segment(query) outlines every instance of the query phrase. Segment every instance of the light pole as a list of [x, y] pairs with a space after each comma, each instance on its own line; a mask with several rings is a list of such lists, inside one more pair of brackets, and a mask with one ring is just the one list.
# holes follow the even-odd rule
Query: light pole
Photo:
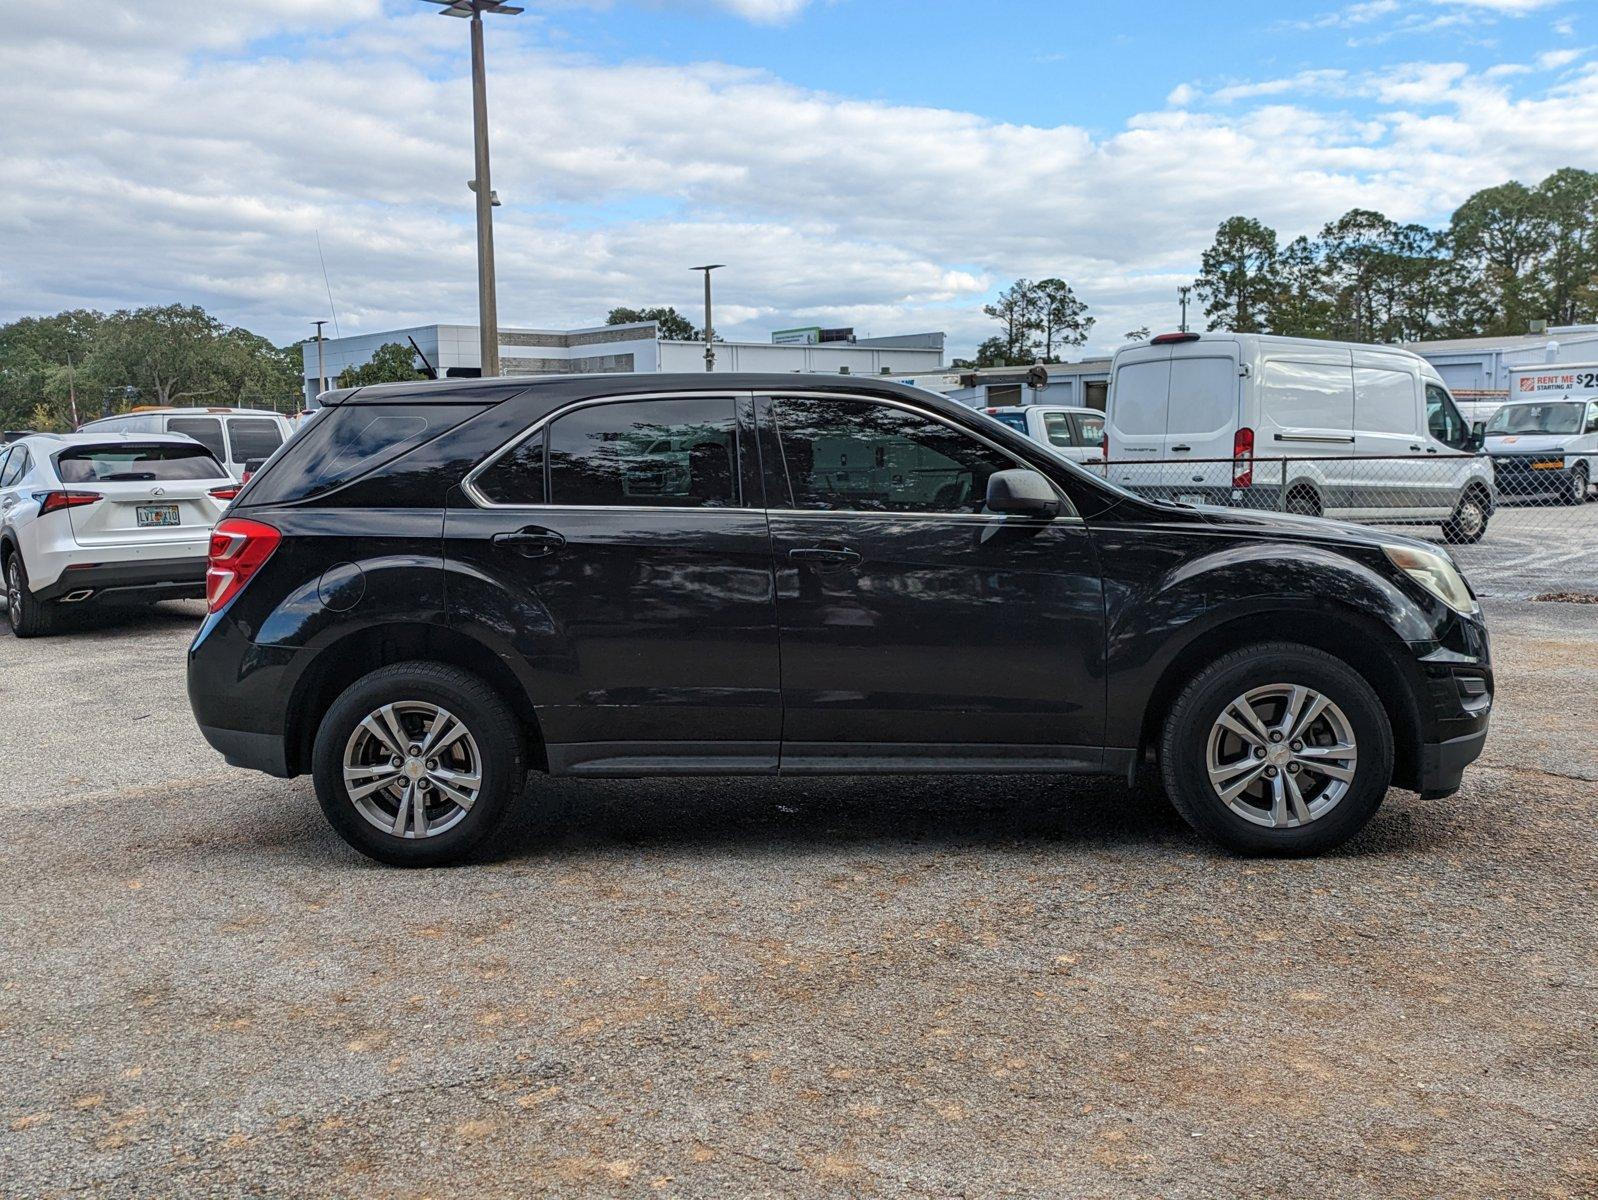
[[1181, 318], [1179, 332], [1188, 333], [1187, 309], [1192, 288], [1189, 284], [1177, 287], [1181, 308]]
[[322, 332], [327, 320], [314, 320], [312, 323], [316, 329], [315, 339], [317, 346], [317, 365], [318, 393], [327, 391], [327, 384], [324, 362], [324, 347], [325, 339]]
[[475, 193], [478, 269], [481, 374], [486, 377], [499, 375], [500, 371], [492, 218], [495, 197], [492, 190], [489, 157], [486, 85], [482, 15], [484, 11], [513, 16], [524, 9], [494, 0], [424, 0], [442, 6], [443, 15], [470, 19], [471, 25], [471, 56], [473, 83], [473, 107], [475, 178], [469, 185]]
[[710, 264], [691, 268], [691, 270], [704, 272], [704, 334], [706, 346], [704, 355], [706, 372], [714, 371], [715, 356], [714, 345], [714, 332], [712, 320], [712, 295], [711, 272], [724, 266], [726, 264]]

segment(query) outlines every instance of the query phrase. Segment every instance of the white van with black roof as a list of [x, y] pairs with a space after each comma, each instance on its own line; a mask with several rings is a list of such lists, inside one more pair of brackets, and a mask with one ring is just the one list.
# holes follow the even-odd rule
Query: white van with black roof
[[1165, 334], [1118, 350], [1112, 363], [1106, 425], [1107, 477], [1142, 494], [1179, 501], [1276, 510], [1380, 524], [1439, 525], [1449, 541], [1474, 542], [1482, 538], [1497, 501], [1491, 465], [1434, 367], [1413, 353], [1392, 347], [1218, 332]]

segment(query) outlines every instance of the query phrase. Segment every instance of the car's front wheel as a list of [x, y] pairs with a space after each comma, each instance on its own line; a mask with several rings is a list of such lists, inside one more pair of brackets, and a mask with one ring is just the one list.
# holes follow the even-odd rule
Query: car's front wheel
[[9, 626], [16, 637], [23, 638], [46, 636], [55, 631], [57, 612], [49, 604], [36, 599], [30, 590], [26, 570], [20, 551], [14, 550], [6, 558], [4, 574]]
[[1394, 751], [1390, 721], [1372, 686], [1346, 663], [1318, 649], [1287, 642], [1247, 647], [1224, 656], [1200, 671], [1180, 694], [1167, 716], [1160, 747], [1161, 769], [1168, 794], [1181, 815], [1198, 831], [1237, 852], [1297, 855], [1327, 851], [1354, 836], [1373, 817], [1391, 781]]
[[478, 677], [437, 662], [407, 662], [379, 668], [359, 680], [338, 696], [321, 723], [313, 751], [313, 772], [318, 799], [331, 825], [352, 847], [375, 859], [395, 866], [436, 866], [458, 861], [498, 831], [526, 780], [520, 725], [501, 697]]

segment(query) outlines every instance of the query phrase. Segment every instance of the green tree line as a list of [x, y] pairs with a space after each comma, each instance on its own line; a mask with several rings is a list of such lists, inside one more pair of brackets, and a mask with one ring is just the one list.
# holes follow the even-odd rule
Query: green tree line
[[248, 330], [223, 323], [198, 306], [170, 305], [115, 311], [72, 310], [45, 317], [26, 317], [0, 327], [0, 427], [56, 430], [142, 404], [264, 407], [296, 412], [302, 401], [301, 357], [298, 345], [281, 347]]
[[1209, 328], [1378, 343], [1427, 339], [1526, 333], [1534, 319], [1560, 325], [1598, 322], [1598, 173], [1565, 167], [1533, 186], [1514, 181], [1478, 191], [1461, 204], [1443, 228], [1395, 222], [1375, 210], [1355, 209], [1324, 226], [1317, 237], [1300, 236], [1282, 246], [1275, 231], [1254, 218], [1236, 215], [1221, 224], [1211, 247], [1204, 252], [1195, 288], [1203, 302]]

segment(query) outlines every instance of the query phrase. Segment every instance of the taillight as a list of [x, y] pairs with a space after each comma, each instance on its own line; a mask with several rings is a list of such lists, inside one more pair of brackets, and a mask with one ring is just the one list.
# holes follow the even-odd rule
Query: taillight
[[1100, 449], [1103, 458], [1107, 463], [1109, 459], [1109, 448], [1110, 440], [1107, 431], [1101, 437]]
[[260, 522], [239, 518], [230, 518], [219, 522], [211, 534], [208, 557], [207, 586], [208, 611], [217, 612], [236, 596], [273, 553], [281, 540], [281, 534], [275, 528]]
[[210, 489], [209, 495], [217, 500], [230, 501], [237, 497], [242, 488], [242, 484], [236, 484]]
[[44, 515], [58, 510], [84, 506], [99, 502], [103, 497], [99, 493], [79, 491], [51, 491], [34, 493], [35, 498], [39, 504], [39, 515]]
[[1254, 431], [1247, 427], [1240, 427], [1234, 435], [1233, 460], [1233, 477], [1232, 486], [1239, 489], [1250, 488], [1252, 484], [1254, 449]]

